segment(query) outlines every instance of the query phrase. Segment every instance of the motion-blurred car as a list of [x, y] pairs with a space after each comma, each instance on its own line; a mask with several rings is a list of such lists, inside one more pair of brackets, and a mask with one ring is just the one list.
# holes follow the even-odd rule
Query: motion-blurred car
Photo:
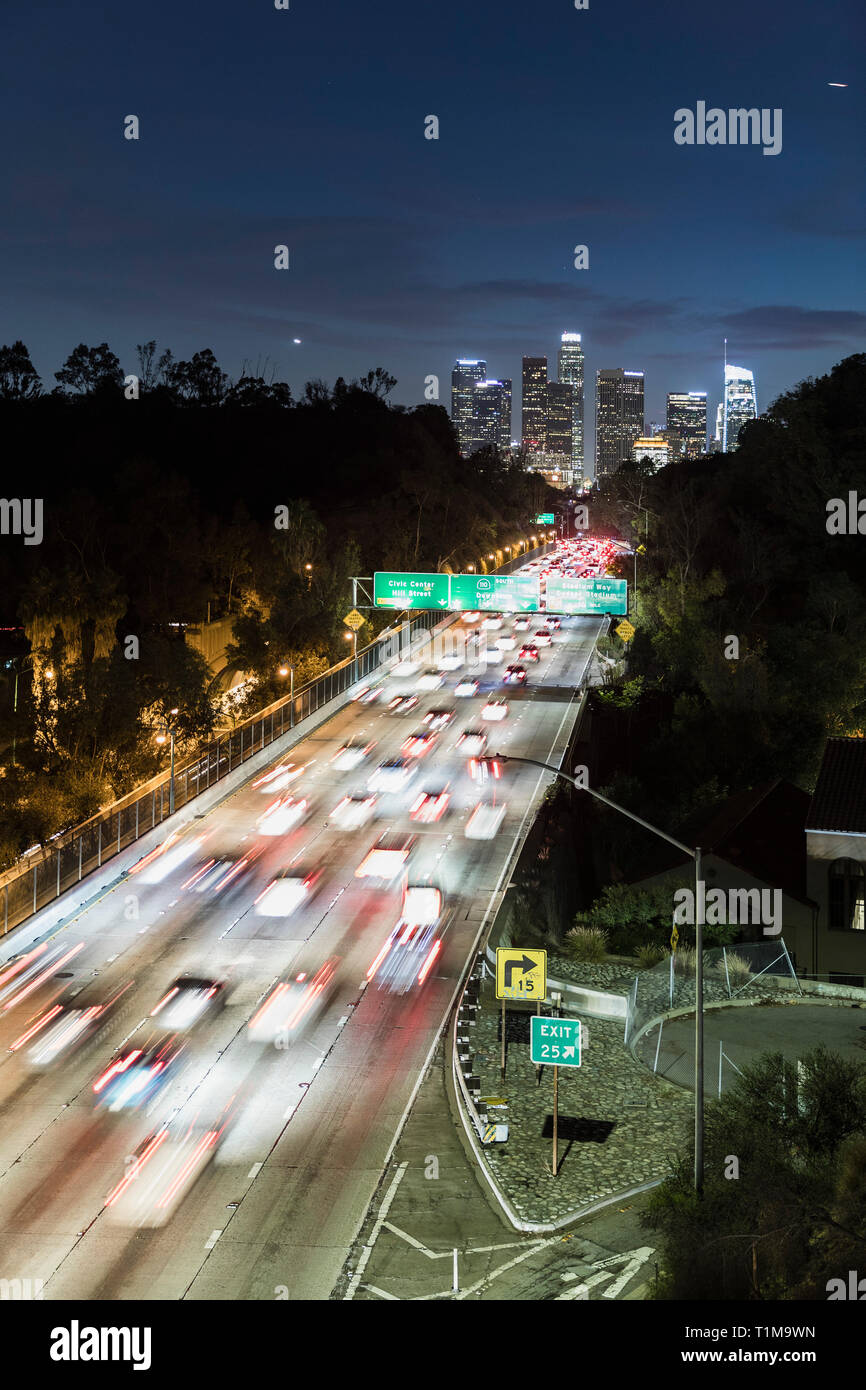
[[147, 1136], [127, 1162], [123, 1178], [119, 1180], [106, 1197], [105, 1204], [110, 1221], [129, 1228], [160, 1227], [168, 1220], [214, 1157], [227, 1124], [224, 1119], [210, 1127], [179, 1120], [159, 1128]]
[[306, 871], [298, 867], [293, 867], [276, 876], [256, 898], [254, 904], [255, 915], [275, 917], [287, 917], [312, 899], [321, 880], [322, 871], [318, 869]]
[[257, 823], [259, 834], [273, 836], [287, 833], [303, 822], [307, 818], [310, 808], [307, 799], [294, 797], [288, 794], [280, 797], [268, 807]]
[[411, 694], [401, 694], [393, 697], [388, 703], [387, 707], [390, 712], [398, 714], [405, 714], [417, 708], [419, 701], [417, 695]]
[[161, 845], [147, 855], [129, 870], [130, 877], [137, 874], [142, 884], [153, 884], [162, 882], [166, 877], [187, 860], [197, 851], [206, 838], [205, 834], [179, 839], [176, 831]]
[[145, 1105], [154, 1099], [175, 1076], [185, 1047], [184, 1041], [173, 1035], [164, 1035], [140, 1045], [126, 1045], [92, 1085], [97, 1105], [112, 1113]]
[[503, 821], [507, 808], [504, 803], [491, 804], [487, 803], [480, 803], [475, 809], [466, 824], [464, 834], [466, 838], [473, 839], [489, 840], [495, 837]]
[[515, 638], [511, 635], [507, 635], [496, 639], [494, 644], [500, 651], [511, 651], [516, 647], [517, 643]]
[[499, 722], [505, 719], [508, 713], [508, 704], [503, 700], [492, 698], [487, 701], [483, 708], [481, 717], [485, 720], [492, 722]]
[[387, 884], [392, 882], [407, 866], [416, 836], [402, 832], [391, 832], [381, 835], [355, 871], [355, 877], [374, 880]]
[[484, 783], [491, 779], [498, 780], [502, 777], [502, 766], [498, 758], [484, 755], [470, 758], [468, 764], [468, 772], [473, 781]]
[[477, 695], [479, 691], [479, 682], [473, 678], [467, 677], [459, 681], [455, 688], [455, 694], [457, 697], [466, 698]]
[[442, 917], [442, 896], [439, 889], [429, 884], [407, 885], [404, 894], [400, 918], [367, 972], [368, 980], [376, 979], [379, 985], [388, 987], [394, 992], [404, 993], [416, 984], [423, 984], [442, 948], [442, 942], [437, 933]]
[[364, 826], [371, 820], [374, 814], [378, 799], [375, 795], [362, 792], [355, 792], [343, 798], [335, 807], [331, 815], [331, 819], [340, 830], [353, 830]]
[[433, 823], [441, 819], [447, 808], [450, 798], [446, 783], [444, 788], [422, 791], [413, 803], [409, 812], [410, 818], [414, 821], [421, 823]]
[[489, 631], [499, 630], [503, 625], [503, 619], [501, 614], [493, 614], [484, 619], [482, 625], [483, 629]]
[[453, 707], [438, 707], [431, 708], [423, 718], [422, 722], [433, 732], [439, 732], [449, 724], [454, 717], [456, 712]]
[[533, 635], [533, 641], [535, 645], [539, 647], [551, 645], [551, 634], [545, 627], [536, 631]]
[[225, 1003], [225, 985], [223, 981], [189, 976], [182, 976], [175, 980], [167, 992], [150, 1013], [150, 1017], [156, 1019], [160, 1028], [177, 1032], [187, 1031], [203, 1019], [216, 1013]]
[[60, 1058], [71, 1054], [93, 1037], [98, 1029], [104, 1025], [108, 1007], [97, 1003], [86, 1007], [74, 1007], [55, 1004], [44, 1011], [33, 1021], [28, 1020], [28, 1026], [23, 1034], [9, 1045], [9, 1052], [23, 1052], [29, 1067], [48, 1068]]
[[544, 625], [553, 631], [559, 631], [561, 628], [561, 619], [556, 615], [549, 615], [545, 620]]
[[463, 664], [463, 657], [455, 653], [443, 655], [440, 659], [439, 668], [441, 672], [449, 673], [460, 668]]
[[445, 677], [441, 670], [431, 668], [423, 672], [416, 682], [416, 690], [423, 692], [434, 691], [441, 688], [444, 683]]
[[484, 754], [487, 744], [487, 733], [480, 729], [470, 728], [463, 731], [457, 741], [456, 747], [467, 757], [476, 757]]
[[421, 729], [413, 732], [401, 745], [401, 752], [408, 758], [422, 758], [432, 751], [438, 739], [438, 735], [430, 729]]
[[525, 667], [515, 664], [507, 667], [503, 677], [503, 683], [507, 685], [521, 685], [526, 683], [527, 679], [527, 673]]
[[293, 764], [282, 764], [263, 774], [252, 782], [252, 788], [264, 794], [271, 794], [275, 791], [283, 790], [300, 777], [305, 769], [305, 765]]
[[260, 848], [254, 848], [239, 858], [229, 857], [211, 858], [203, 862], [183, 884], [182, 889], [199, 893], [212, 892], [216, 894], [235, 888], [244, 881], [260, 852]]
[[337, 983], [337, 971], [341, 958], [334, 955], [313, 972], [303, 971], [275, 985], [248, 1024], [248, 1036], [253, 1042], [274, 1044], [285, 1047], [302, 1034], [326, 1005]]
[[518, 654], [518, 658], [521, 662], [526, 660], [537, 663], [540, 659], [540, 654], [537, 646], [533, 643], [525, 643], [521, 648]]
[[356, 769], [370, 754], [375, 745], [373, 742], [365, 743], [359, 740], [350, 740], [341, 746], [330, 761], [337, 771], [348, 771]]
[[475, 611], [467, 611], [462, 616], [461, 621], [465, 624], [469, 625], [477, 623], [481, 616], [479, 612]]
[[399, 757], [381, 763], [370, 776], [368, 783], [368, 791], [395, 793], [402, 791], [417, 774], [418, 770], [417, 765], [406, 757]]
[[361, 703], [365, 705], [370, 705], [377, 702], [383, 694], [384, 690], [384, 686], [380, 684], [372, 687], [367, 687], [355, 698]]

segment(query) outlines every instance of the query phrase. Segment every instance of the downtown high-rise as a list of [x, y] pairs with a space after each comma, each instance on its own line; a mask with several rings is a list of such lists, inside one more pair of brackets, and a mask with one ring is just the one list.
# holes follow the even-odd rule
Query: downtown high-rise
[[597, 370], [596, 409], [596, 481], [618, 470], [624, 462], [631, 461], [634, 442], [644, 435], [644, 373], [617, 368]]
[[667, 393], [666, 431], [676, 431], [682, 440], [681, 458], [691, 460], [696, 459], [707, 453], [707, 392], [692, 392]]
[[524, 447], [528, 453], [537, 453], [544, 452], [546, 448], [546, 439], [548, 368], [547, 357], [522, 357], [522, 439]]
[[510, 379], [498, 380], [491, 379], [475, 383], [471, 395], [471, 411], [467, 429], [468, 444], [464, 451], [467, 455], [482, 447], [490, 445], [496, 447], [504, 457], [511, 448], [512, 400], [512, 383]]
[[725, 364], [725, 385], [723, 419], [723, 451], [728, 452], [736, 449], [739, 435], [743, 425], [757, 417], [754, 374], [750, 369]]
[[461, 454], [468, 455], [475, 435], [474, 412], [474, 387], [487, 379], [487, 362], [479, 359], [457, 359], [452, 372], [451, 399], [451, 417]]
[[584, 355], [580, 333], [564, 332], [561, 336], [561, 344], [558, 357], [558, 381], [572, 386], [572, 429], [571, 434], [572, 472], [575, 479], [583, 478], [584, 470]]

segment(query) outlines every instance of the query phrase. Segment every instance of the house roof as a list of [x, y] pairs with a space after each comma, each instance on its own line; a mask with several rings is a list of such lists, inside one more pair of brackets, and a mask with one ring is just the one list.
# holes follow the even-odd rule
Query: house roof
[[807, 813], [806, 829], [833, 832], [866, 833], [866, 738], [831, 738], [827, 741], [816, 787]]
[[[781, 890], [790, 897], [809, 903], [806, 891], [805, 827], [810, 795], [788, 781], [777, 779], [744, 790], [695, 812], [677, 828], [676, 837], [689, 845], [700, 845], [704, 855], [711, 854], [758, 880]], [[647, 859], [632, 882], [664, 873], [684, 864], [683, 857], [674, 848], [656, 844], [648, 853]]]

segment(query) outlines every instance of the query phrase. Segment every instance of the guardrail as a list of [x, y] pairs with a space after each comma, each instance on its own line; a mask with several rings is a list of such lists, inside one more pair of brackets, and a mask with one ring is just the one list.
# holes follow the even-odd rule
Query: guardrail
[[[95, 814], [84, 823], [54, 836], [48, 844], [25, 856], [0, 875], [0, 914], [3, 935], [22, 924], [169, 817], [170, 773], [162, 773]], [[377, 640], [296, 690], [225, 733], [201, 746], [192, 758], [175, 766], [175, 813], [283, 735], [299, 727], [355, 685], [384, 668], [392, 656], [392, 645]], [[427, 610], [413, 615], [395, 630], [401, 649], [407, 649], [418, 633], [432, 630], [443, 622], [443, 614]], [[499, 572], [507, 572], [516, 564], [526, 563], [526, 555], [505, 564]], [[546, 544], [530, 554], [545, 553]]]

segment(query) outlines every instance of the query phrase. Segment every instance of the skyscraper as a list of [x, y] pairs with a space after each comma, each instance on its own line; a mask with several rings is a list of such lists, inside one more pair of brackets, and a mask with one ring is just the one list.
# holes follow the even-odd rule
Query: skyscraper
[[465, 451], [468, 454], [485, 445], [495, 445], [504, 455], [511, 447], [512, 380], [485, 380], [475, 384], [472, 390], [470, 419], [467, 425], [468, 445]]
[[724, 421], [724, 410], [723, 403], [720, 402], [717, 407], [714, 434], [708, 445], [708, 453], [713, 454], [721, 452], [723, 445]]
[[615, 471], [627, 460], [631, 460], [633, 442], [644, 434], [644, 374], [618, 368], [597, 370], [596, 421], [596, 480]]
[[564, 455], [567, 461], [566, 467], [569, 471], [573, 466], [573, 407], [574, 387], [568, 383], [560, 381], [547, 383], [546, 418], [546, 453]]
[[572, 408], [572, 469], [575, 477], [582, 477], [584, 470], [584, 357], [580, 333], [564, 332], [561, 336], [561, 345], [558, 358], [558, 378], [560, 383], [568, 383], [573, 387]]
[[522, 438], [524, 446], [532, 453], [544, 451], [546, 445], [546, 420], [548, 373], [546, 357], [522, 357]]
[[724, 452], [736, 450], [738, 437], [743, 425], [757, 417], [754, 374], [751, 370], [725, 364], [724, 426], [723, 447]]
[[697, 459], [707, 452], [707, 397], [706, 392], [677, 392], [667, 394], [666, 430], [677, 430], [683, 441], [682, 457], [686, 459]]
[[459, 447], [462, 454], [468, 454], [472, 436], [470, 431], [473, 409], [473, 391], [476, 383], [487, 379], [487, 365], [485, 361], [474, 359], [458, 359], [452, 371], [451, 404], [451, 417], [457, 436]]

